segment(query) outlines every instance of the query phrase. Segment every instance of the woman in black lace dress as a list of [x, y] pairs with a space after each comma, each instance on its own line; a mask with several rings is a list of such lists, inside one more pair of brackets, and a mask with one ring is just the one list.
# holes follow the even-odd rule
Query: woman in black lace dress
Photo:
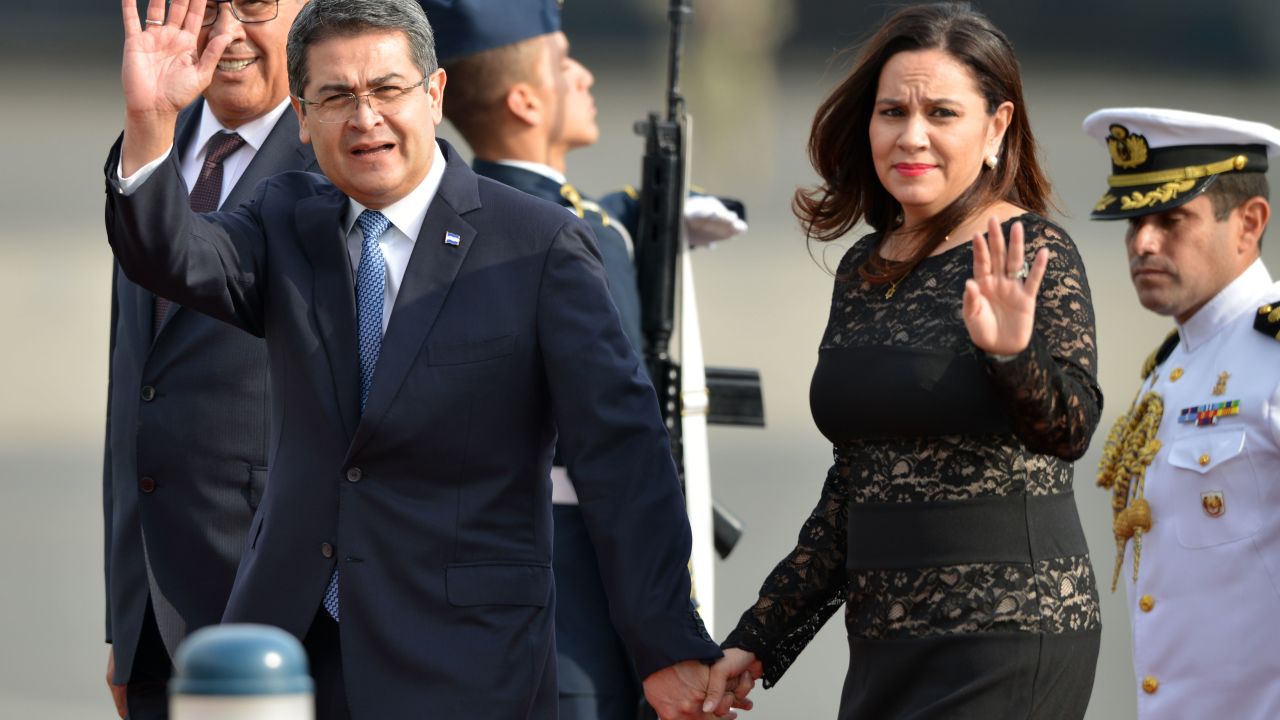
[[839, 265], [829, 319], [811, 388], [811, 408], [818, 427], [834, 444], [834, 461], [814, 511], [800, 531], [797, 545], [767, 577], [757, 600], [725, 641], [727, 673], [774, 684], [829, 617], [844, 604], [851, 659], [840, 703], [840, 718], [1082, 718], [1090, 695], [1099, 644], [1100, 623], [1095, 582], [1072, 492], [1072, 462], [1084, 454], [1099, 418], [1094, 319], [1084, 266], [1068, 234], [1044, 217], [1050, 187], [1037, 162], [1014, 53], [1005, 35], [965, 5], [943, 4], [902, 9], [866, 44], [855, 69], [817, 111], [808, 152], [824, 183], [796, 194], [795, 209], [811, 238], [831, 241], [865, 221], [874, 231], [850, 248]]

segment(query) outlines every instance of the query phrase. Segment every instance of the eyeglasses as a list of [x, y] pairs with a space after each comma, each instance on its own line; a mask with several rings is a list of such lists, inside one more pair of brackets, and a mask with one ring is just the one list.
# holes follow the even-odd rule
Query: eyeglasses
[[229, 4], [233, 16], [241, 23], [261, 23], [275, 19], [278, 14], [279, 0], [207, 0], [202, 23], [203, 27], [211, 26], [216, 22], [221, 4]]
[[296, 98], [304, 107], [308, 107], [317, 121], [324, 123], [334, 123], [345, 122], [357, 113], [361, 98], [368, 102], [371, 111], [383, 116], [394, 115], [402, 109], [405, 101], [412, 91], [422, 86], [430, 78], [425, 78], [409, 86], [380, 86], [364, 94], [346, 93], [335, 93], [318, 100], [308, 100], [300, 97]]

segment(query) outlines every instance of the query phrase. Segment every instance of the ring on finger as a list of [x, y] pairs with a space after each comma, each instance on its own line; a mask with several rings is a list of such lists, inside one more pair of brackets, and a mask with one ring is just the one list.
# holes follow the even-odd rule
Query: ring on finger
[[162, 20], [154, 20], [149, 18], [144, 20], [146, 24], [151, 25], [162, 26], [165, 22]]
[[1005, 274], [1007, 278], [1013, 280], [1025, 280], [1028, 276], [1029, 272], [1028, 268], [1024, 264], [1018, 271]]

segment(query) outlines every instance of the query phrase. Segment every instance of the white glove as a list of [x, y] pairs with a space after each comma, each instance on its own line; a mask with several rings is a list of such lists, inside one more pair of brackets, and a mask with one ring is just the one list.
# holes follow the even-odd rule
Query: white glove
[[749, 227], [744, 221], [731, 211], [717, 197], [705, 195], [696, 195], [687, 198], [684, 205], [684, 213], [685, 227], [690, 247], [709, 247], [719, 240], [725, 240], [745, 233]]

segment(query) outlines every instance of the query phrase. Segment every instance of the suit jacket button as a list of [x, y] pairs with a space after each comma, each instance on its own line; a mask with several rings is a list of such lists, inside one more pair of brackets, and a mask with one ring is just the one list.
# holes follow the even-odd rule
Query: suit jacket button
[[360, 468], [356, 467], [350, 467], [346, 473], [346, 479], [353, 484], [361, 481], [363, 476]]
[[156, 392], [154, 387], [149, 385], [141, 387], [141, 398], [143, 401], [150, 402], [155, 398]]
[[152, 493], [156, 489], [157, 485], [153, 478], [144, 475], [139, 481], [139, 489], [144, 493]]
[[334, 554], [334, 549], [332, 545], [328, 542], [324, 542], [321, 546], [321, 553], [323, 557], [328, 558], [332, 558]]

